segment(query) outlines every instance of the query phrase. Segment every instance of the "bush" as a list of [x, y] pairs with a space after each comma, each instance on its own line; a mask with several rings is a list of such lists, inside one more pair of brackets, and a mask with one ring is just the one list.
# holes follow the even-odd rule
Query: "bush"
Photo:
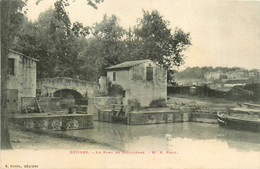
[[124, 91], [122, 87], [122, 86], [114, 84], [110, 84], [108, 88], [108, 95], [111, 96], [122, 96], [123, 98], [124, 92]]
[[168, 106], [166, 104], [166, 103], [165, 99], [161, 99], [163, 98], [154, 100], [150, 103], [150, 107], [155, 108], [159, 108]]

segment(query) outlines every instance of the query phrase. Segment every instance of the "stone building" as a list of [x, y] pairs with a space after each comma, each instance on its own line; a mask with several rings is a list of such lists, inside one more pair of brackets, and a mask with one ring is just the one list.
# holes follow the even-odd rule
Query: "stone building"
[[160, 65], [152, 61], [147, 59], [147, 60], [128, 61], [117, 65], [112, 66], [107, 69], [107, 76], [108, 80], [112, 85], [115, 84], [120, 85], [123, 89], [124, 94], [123, 95], [123, 104], [127, 104], [132, 101], [140, 103], [140, 106], [144, 107], [148, 107], [152, 101], [160, 100], [162, 101], [166, 101], [167, 95], [167, 71]]
[[254, 70], [250, 70], [249, 73], [248, 71], [249, 77], [252, 81], [254, 83], [260, 83], [260, 70], [256, 69], [252, 69]]
[[35, 98], [36, 96], [36, 64], [38, 60], [27, 56], [21, 53], [11, 50], [10, 51], [8, 57], [8, 65], [7, 86], [7, 110], [10, 114], [11, 113], [21, 112], [22, 108], [23, 97], [24, 98]]
[[221, 80], [221, 79], [224, 75], [224, 73], [223, 72], [219, 70], [220, 71], [208, 72], [204, 74], [204, 78], [206, 82], [212, 82], [216, 81]]
[[230, 71], [226, 73], [227, 77], [227, 79], [238, 79], [243, 80], [241, 79], [246, 80], [249, 78], [248, 73], [249, 72], [245, 69], [240, 69], [242, 70]]

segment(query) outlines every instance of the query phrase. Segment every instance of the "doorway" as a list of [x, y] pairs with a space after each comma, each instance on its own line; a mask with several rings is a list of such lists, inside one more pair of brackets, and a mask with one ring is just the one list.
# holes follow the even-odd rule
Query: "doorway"
[[16, 113], [18, 108], [18, 89], [8, 89], [7, 92], [7, 98], [6, 102], [7, 110], [8, 113]]

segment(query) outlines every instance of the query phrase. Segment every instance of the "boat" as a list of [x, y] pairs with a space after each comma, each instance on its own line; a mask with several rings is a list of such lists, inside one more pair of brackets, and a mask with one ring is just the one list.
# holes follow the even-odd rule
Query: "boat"
[[217, 115], [217, 120], [220, 126], [223, 127], [235, 129], [240, 130], [259, 131], [260, 131], [260, 120], [259, 118], [260, 110], [247, 108], [232, 108], [228, 113], [222, 112], [218, 112]]

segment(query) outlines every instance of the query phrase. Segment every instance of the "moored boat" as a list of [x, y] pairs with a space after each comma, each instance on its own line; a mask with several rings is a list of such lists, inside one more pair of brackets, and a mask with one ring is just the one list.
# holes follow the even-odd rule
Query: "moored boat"
[[220, 126], [234, 129], [243, 130], [256, 131], [260, 131], [260, 122], [259, 115], [260, 111], [259, 110], [251, 109], [238, 108], [234, 108], [228, 113], [218, 112], [217, 115], [217, 119]]

